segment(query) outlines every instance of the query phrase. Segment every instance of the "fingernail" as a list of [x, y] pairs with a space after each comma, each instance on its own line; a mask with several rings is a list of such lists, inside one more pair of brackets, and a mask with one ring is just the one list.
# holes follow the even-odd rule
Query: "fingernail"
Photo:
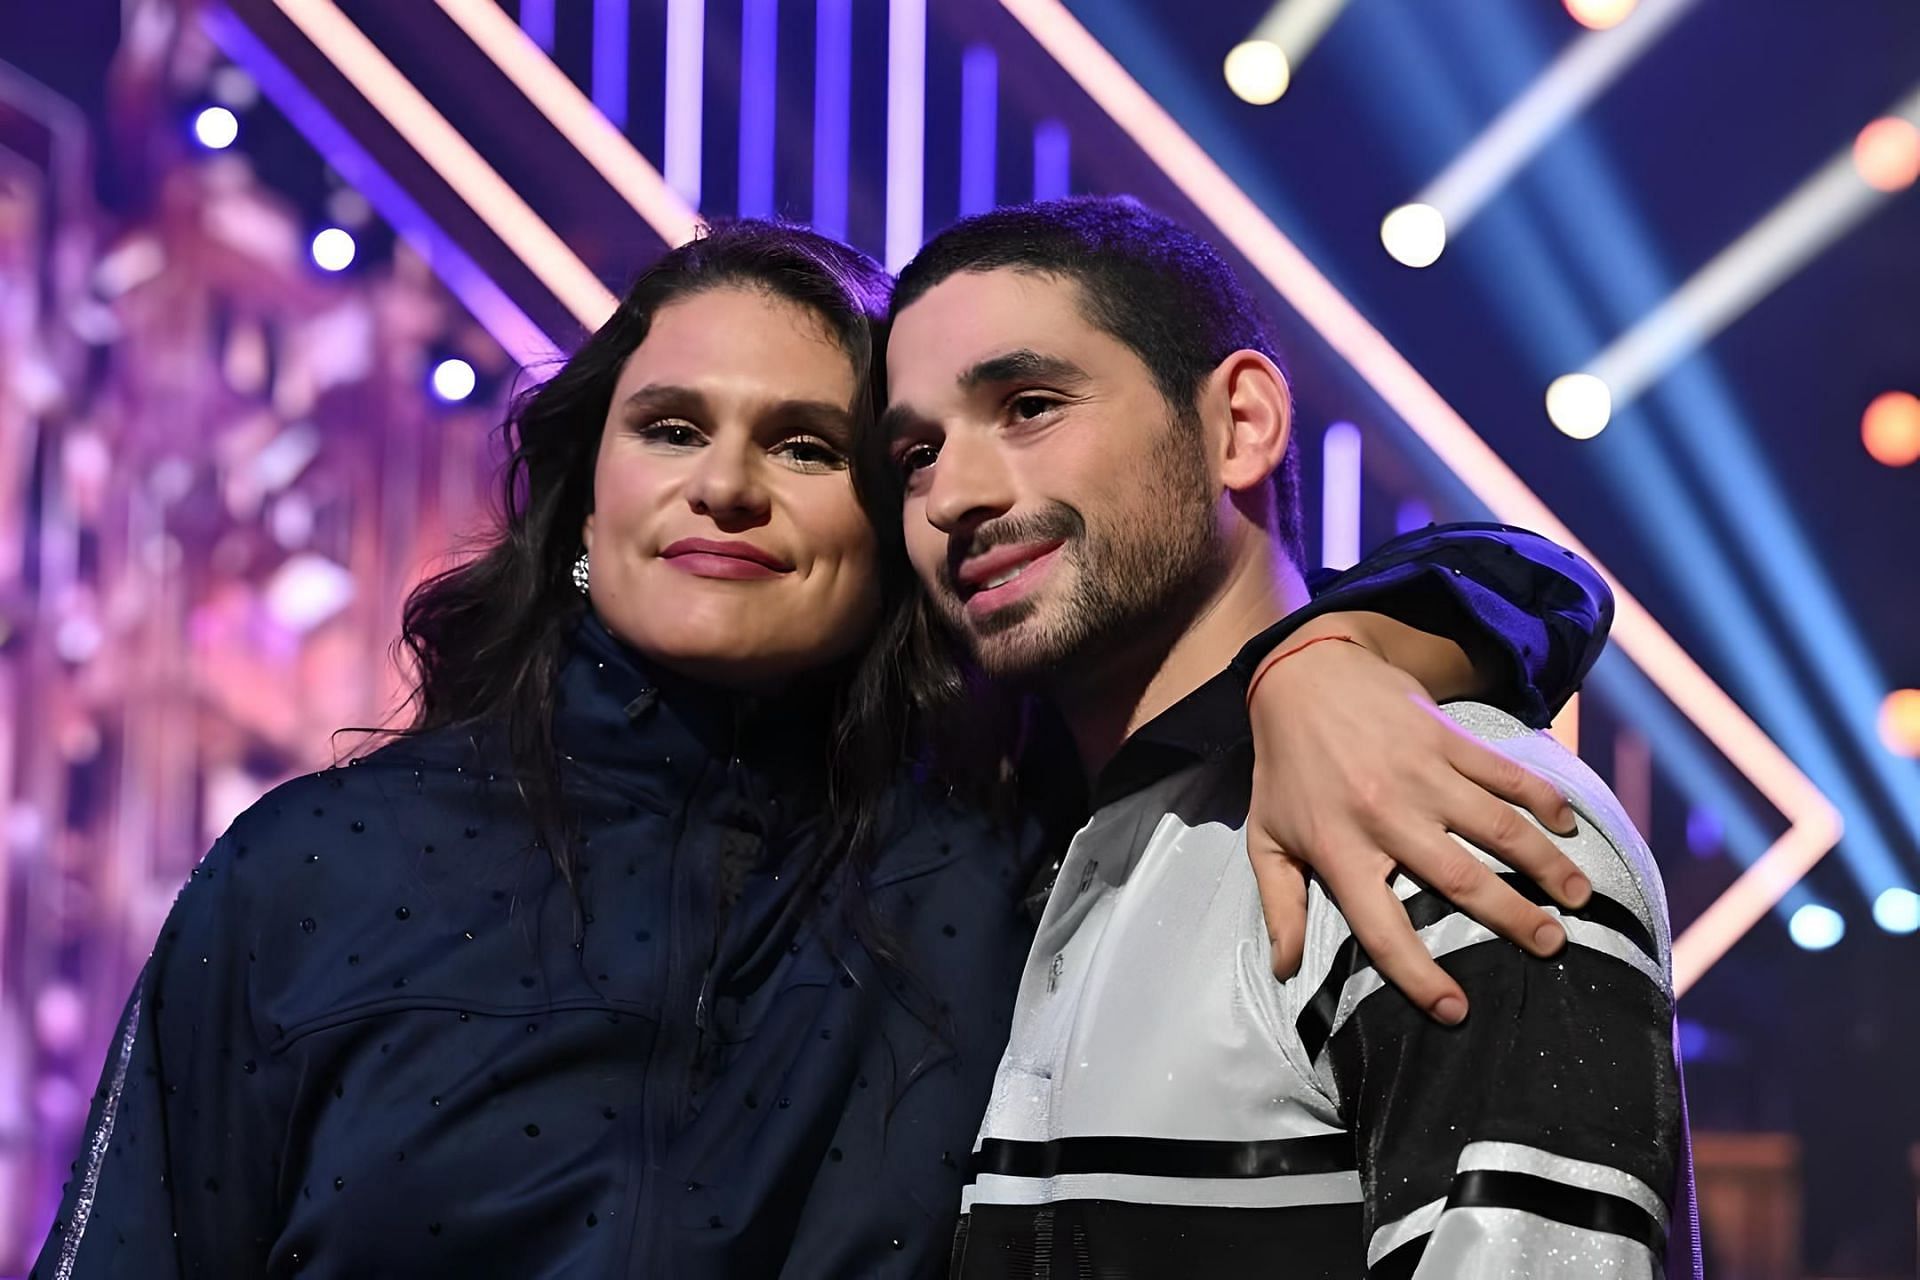
[[1564, 836], [1572, 836], [1578, 834], [1578, 827], [1576, 815], [1570, 807], [1563, 807], [1557, 816], [1557, 824], [1555, 828], [1555, 833]]
[[1448, 995], [1436, 1002], [1432, 1010], [1434, 1018], [1447, 1025], [1456, 1025], [1463, 1021], [1467, 1012], [1466, 1002], [1458, 996]]
[[1568, 877], [1563, 886], [1562, 893], [1563, 900], [1567, 905], [1578, 908], [1585, 905], [1591, 895], [1592, 890], [1590, 882], [1585, 876], [1577, 873]]
[[1558, 924], [1548, 923], [1540, 926], [1533, 935], [1536, 948], [1543, 954], [1553, 954], [1565, 943], [1566, 937], [1564, 929]]

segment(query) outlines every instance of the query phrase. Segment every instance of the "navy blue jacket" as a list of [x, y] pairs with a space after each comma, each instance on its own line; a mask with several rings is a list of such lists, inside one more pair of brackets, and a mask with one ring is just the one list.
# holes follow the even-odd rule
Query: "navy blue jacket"
[[[652, 671], [590, 616], [575, 633], [554, 728], [580, 839], [580, 910], [535, 844], [496, 727], [435, 731], [275, 789], [239, 819], [191, 875], [138, 982], [104, 1066], [85, 1139], [35, 1277], [476, 1276], [788, 1277], [925, 1276], [943, 1272], [965, 1162], [997, 1061], [1032, 925], [1018, 904], [1045, 852], [1034, 823], [1004, 831], [924, 787], [902, 781], [892, 829], [866, 887], [901, 962], [885, 967], [794, 879], [821, 839], [825, 714], [807, 699], [754, 703]], [[1480, 528], [1430, 532], [1390, 547], [1337, 583], [1317, 607], [1368, 607], [1457, 633], [1478, 617], [1480, 654], [1511, 677], [1497, 699], [1537, 720], [1576, 686], [1604, 636], [1611, 600], [1588, 567], [1529, 535]]]

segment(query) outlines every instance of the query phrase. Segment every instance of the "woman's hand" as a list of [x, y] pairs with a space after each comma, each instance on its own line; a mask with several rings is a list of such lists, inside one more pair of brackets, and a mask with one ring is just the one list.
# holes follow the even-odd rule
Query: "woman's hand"
[[[1458, 646], [1368, 614], [1328, 614], [1283, 641], [1254, 684], [1251, 712], [1256, 757], [1247, 841], [1272, 942], [1273, 972], [1289, 978], [1300, 963], [1305, 932], [1308, 868], [1318, 875], [1379, 972], [1437, 1020], [1454, 1024], [1467, 1014], [1464, 992], [1429, 955], [1389, 885], [1396, 871], [1405, 869], [1490, 929], [1537, 955], [1553, 954], [1566, 942], [1562, 927], [1449, 837], [1455, 833], [1537, 882], [1566, 907], [1583, 905], [1591, 891], [1587, 880], [1521, 812], [1526, 809], [1550, 831], [1571, 832], [1575, 816], [1565, 799], [1545, 780], [1459, 729], [1436, 705], [1428, 686], [1445, 697], [1471, 691], [1460, 686], [1470, 668]], [[1357, 643], [1303, 644], [1332, 635], [1351, 635]], [[1382, 651], [1428, 679], [1428, 685], [1381, 656]]]

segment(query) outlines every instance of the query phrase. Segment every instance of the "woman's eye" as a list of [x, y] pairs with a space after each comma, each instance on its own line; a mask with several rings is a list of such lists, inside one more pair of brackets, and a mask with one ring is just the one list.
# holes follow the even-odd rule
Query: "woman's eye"
[[697, 443], [700, 433], [689, 423], [677, 420], [659, 420], [645, 425], [640, 432], [642, 439], [674, 447], [684, 447]]
[[1009, 407], [1014, 417], [1023, 420], [1029, 420], [1039, 417], [1057, 407], [1059, 402], [1048, 397], [1036, 395], [1018, 395], [1009, 402]]
[[840, 468], [845, 466], [846, 460], [838, 450], [822, 441], [808, 438], [795, 438], [783, 442], [776, 451], [795, 463], [810, 469]]

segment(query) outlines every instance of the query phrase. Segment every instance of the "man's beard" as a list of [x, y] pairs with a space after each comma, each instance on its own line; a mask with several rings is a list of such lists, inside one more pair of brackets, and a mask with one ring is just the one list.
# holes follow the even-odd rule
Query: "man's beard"
[[[1184, 630], [1195, 605], [1216, 584], [1223, 558], [1210, 479], [1197, 440], [1198, 424], [1174, 420], [1147, 464], [1159, 481], [1146, 489], [1139, 510], [1112, 513], [1106, 528], [1090, 528], [1080, 510], [1058, 501], [1030, 516], [986, 525], [965, 550], [972, 555], [998, 544], [1061, 541], [1059, 555], [1073, 565], [1072, 589], [1052, 606], [1032, 597], [1018, 600], [977, 621], [969, 619], [956, 590], [951, 560], [936, 598], [949, 627], [965, 641], [979, 667], [992, 678], [1043, 690], [1070, 672], [1104, 664], [1106, 658], [1167, 632]], [[1054, 616], [1036, 625], [1033, 618], [1045, 608]]]

